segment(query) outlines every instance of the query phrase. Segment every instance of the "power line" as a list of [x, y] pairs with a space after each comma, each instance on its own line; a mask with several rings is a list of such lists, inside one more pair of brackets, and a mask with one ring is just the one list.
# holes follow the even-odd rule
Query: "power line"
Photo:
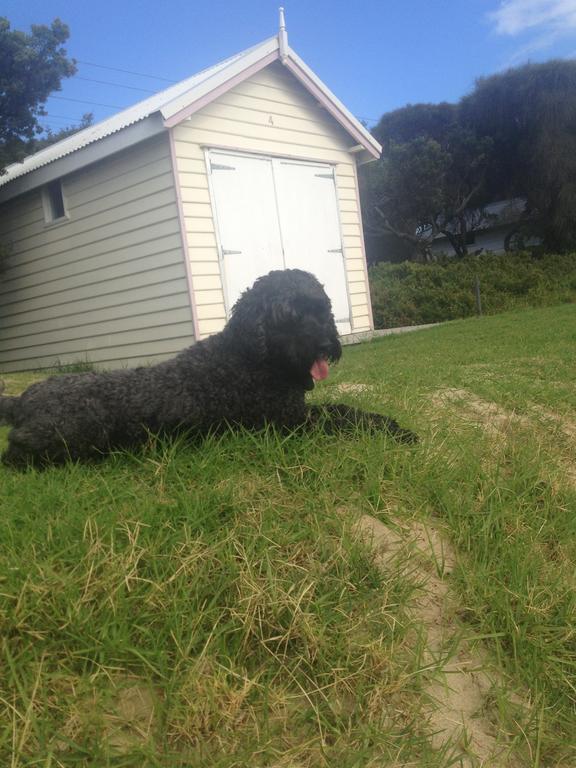
[[[157, 93], [157, 91], [126, 85], [84, 77], [76, 75], [76, 79], [94, 83], [124, 88], [137, 91], [153, 94]], [[85, 100], [53, 95], [50, 98], [85, 104], [92, 106], [96, 106], [122, 110], [128, 107], [126, 107]], [[115, 68], [105, 67], [108, 69], [113, 69]]]
[[76, 129], [81, 130], [84, 126], [80, 123], [69, 123], [63, 126], [61, 123], [52, 123], [48, 122], [42, 124], [42, 132], [54, 134], [71, 129]]
[[62, 126], [61, 124], [50, 123], [46, 123], [42, 125], [44, 133], [47, 130], [54, 133], [69, 129], [76, 128], [81, 129], [83, 126], [79, 123], [70, 123], [66, 126]]
[[113, 105], [96, 102], [84, 100], [77, 99], [68, 97], [56, 96], [53, 95], [48, 98], [62, 100], [80, 103], [96, 106], [107, 107], [107, 108], [124, 110], [128, 107]]
[[94, 83], [107, 85], [117, 87], [138, 91], [153, 94], [158, 92], [150, 89], [141, 88], [128, 85], [121, 84], [115, 83], [108, 81], [104, 81], [83, 77], [76, 74], [75, 79]]
[[170, 83], [175, 83], [179, 81], [177, 81], [159, 76], [151, 75], [132, 71], [109, 66], [105, 65], [98, 64], [81, 60], [76, 60], [76, 62], [82, 64], [112, 71], [120, 72], [125, 74], [129, 74], [147, 78], [161, 80]]
[[[56, 115], [51, 113], [46, 113], [45, 117], [49, 118], [49, 120], [55, 120], [53, 119], [72, 121], [77, 122], [83, 118], [76, 117]], [[42, 120], [42, 124], [46, 121]]]

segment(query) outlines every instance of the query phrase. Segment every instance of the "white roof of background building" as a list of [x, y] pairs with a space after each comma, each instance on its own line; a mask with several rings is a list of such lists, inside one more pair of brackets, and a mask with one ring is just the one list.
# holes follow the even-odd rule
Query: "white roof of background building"
[[157, 114], [161, 115], [165, 127], [169, 127], [187, 116], [186, 109], [196, 102], [210, 100], [210, 94], [262, 61], [278, 59], [313, 93], [332, 115], [355, 139], [360, 149], [366, 149], [372, 157], [379, 157], [382, 148], [375, 139], [295, 53], [289, 48], [281, 30], [280, 35], [268, 39], [186, 79], [92, 126], [86, 128], [26, 158], [21, 162], [9, 165], [0, 177], [0, 186], [5, 186], [14, 180], [89, 146]]

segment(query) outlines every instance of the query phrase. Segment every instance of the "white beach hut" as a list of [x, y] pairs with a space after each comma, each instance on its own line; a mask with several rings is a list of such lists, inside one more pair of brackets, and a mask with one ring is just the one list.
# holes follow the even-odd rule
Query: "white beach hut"
[[10, 252], [0, 281], [0, 371], [16, 371], [87, 360], [101, 367], [134, 365], [170, 356], [197, 340], [221, 330], [237, 297], [256, 277], [276, 268], [299, 267], [315, 273], [327, 288], [342, 336], [373, 329], [358, 192], [357, 165], [380, 157], [381, 146], [289, 46], [282, 14], [279, 34], [9, 167], [0, 178], [0, 241]]

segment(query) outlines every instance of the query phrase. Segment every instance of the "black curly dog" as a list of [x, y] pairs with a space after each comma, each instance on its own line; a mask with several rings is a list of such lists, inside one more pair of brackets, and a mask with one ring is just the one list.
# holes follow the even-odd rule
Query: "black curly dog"
[[260, 278], [238, 300], [225, 330], [188, 348], [169, 361], [148, 367], [57, 376], [32, 385], [19, 397], [0, 397], [0, 420], [12, 424], [8, 447], [2, 458], [4, 464], [21, 468], [97, 458], [115, 449], [132, 448], [145, 442], [151, 434], [173, 435], [184, 431], [201, 436], [233, 425], [259, 430], [267, 424], [291, 430], [320, 424], [330, 432], [362, 426], [371, 430], [387, 431], [403, 442], [415, 442], [416, 436], [385, 416], [363, 412], [344, 405], [305, 406], [305, 392], [328, 375], [328, 361], [338, 361], [342, 352], [329, 300], [319, 281], [309, 273], [296, 269], [272, 272]]

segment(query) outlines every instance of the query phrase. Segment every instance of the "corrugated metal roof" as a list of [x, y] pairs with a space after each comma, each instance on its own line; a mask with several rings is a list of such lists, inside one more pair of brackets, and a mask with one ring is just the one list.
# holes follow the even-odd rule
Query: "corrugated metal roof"
[[160, 111], [166, 117], [165, 111], [170, 112], [170, 105], [195, 100], [196, 92], [204, 85], [209, 85], [209, 81], [232, 66], [261, 53], [265, 55], [278, 47], [277, 37], [273, 37], [257, 45], [245, 50], [166, 89], [94, 125], [80, 131], [26, 158], [22, 162], [8, 165], [4, 174], [0, 176], [0, 187], [15, 179], [121, 130]]

